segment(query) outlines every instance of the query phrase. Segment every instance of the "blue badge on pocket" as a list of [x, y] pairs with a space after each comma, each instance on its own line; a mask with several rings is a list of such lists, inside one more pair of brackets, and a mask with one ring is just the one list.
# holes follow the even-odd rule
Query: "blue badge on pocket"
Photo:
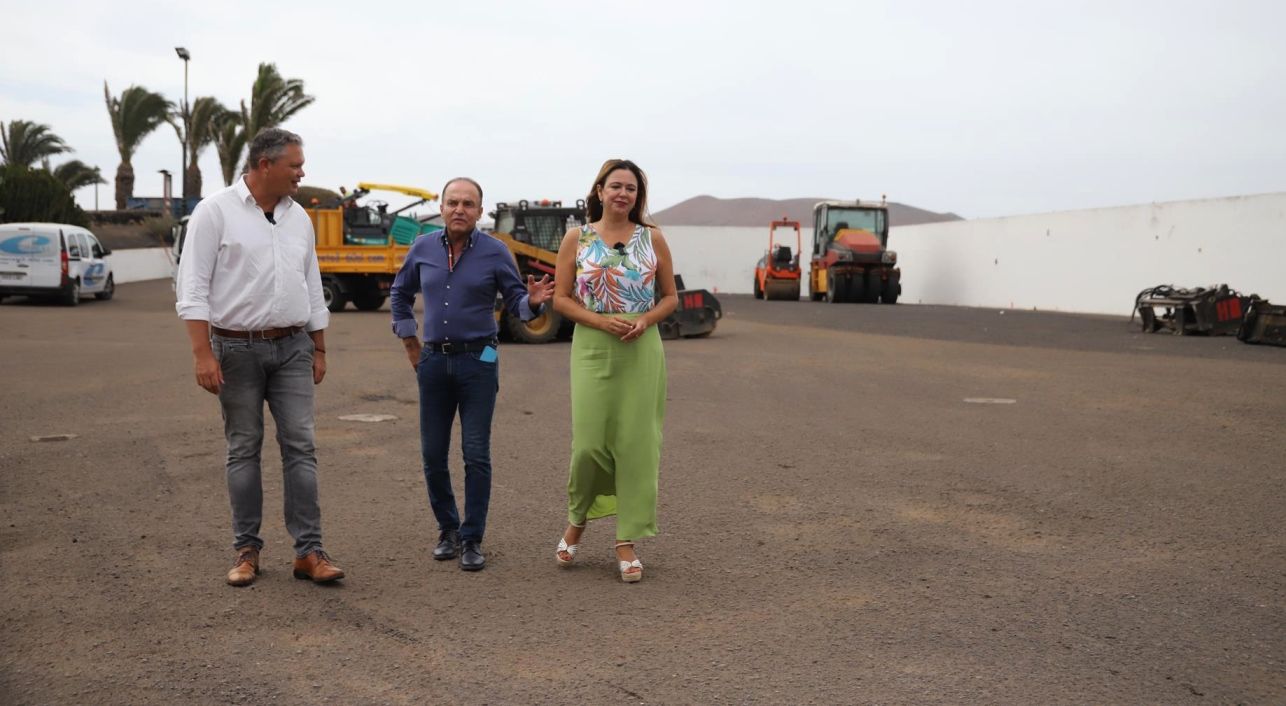
[[483, 350], [480, 356], [479, 361], [492, 363], [497, 361], [497, 350], [492, 346], [488, 345]]

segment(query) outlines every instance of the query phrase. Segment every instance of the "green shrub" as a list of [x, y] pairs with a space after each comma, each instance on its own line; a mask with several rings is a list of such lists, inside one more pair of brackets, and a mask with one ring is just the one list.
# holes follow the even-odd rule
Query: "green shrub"
[[0, 168], [0, 222], [45, 222], [62, 223], [88, 227], [89, 223], [87, 215], [75, 202], [71, 191], [51, 173], [42, 169], [32, 169], [19, 164], [8, 164]]
[[177, 222], [173, 217], [166, 214], [157, 216], [144, 219], [139, 226], [147, 235], [148, 239], [160, 243], [167, 242], [167, 238], [171, 235], [171, 230]]

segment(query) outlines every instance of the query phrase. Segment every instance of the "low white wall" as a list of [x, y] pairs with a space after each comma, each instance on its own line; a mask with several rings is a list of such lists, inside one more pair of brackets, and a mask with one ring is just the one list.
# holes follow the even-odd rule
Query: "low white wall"
[[[905, 302], [1128, 315], [1139, 290], [1162, 283], [1188, 287], [1221, 283], [1280, 302], [1286, 302], [1286, 193], [1280, 193], [897, 227], [890, 232], [890, 248], [898, 252]], [[751, 293], [754, 264], [767, 250], [768, 224], [761, 228], [665, 227], [675, 264], [687, 286], [731, 293]], [[805, 263], [811, 247], [811, 229], [804, 229]]]
[[[892, 229], [889, 246], [900, 255], [904, 302], [1128, 315], [1137, 292], [1155, 284], [1202, 286], [1225, 282], [1242, 291], [1286, 303], [1286, 193], [1270, 194], [907, 226]], [[768, 226], [754, 228], [669, 226], [665, 228], [677, 271], [689, 287], [729, 293], [751, 293], [754, 264], [767, 250]], [[171, 265], [166, 247], [117, 251], [110, 255], [117, 283], [170, 277]], [[811, 228], [803, 229], [804, 263], [811, 249]], [[792, 231], [778, 230], [783, 242], [795, 248]]]
[[[768, 225], [761, 228], [673, 226], [662, 227], [675, 264], [675, 272], [683, 277], [685, 286], [720, 292], [750, 294], [753, 290], [753, 273], [756, 262], [768, 251]], [[811, 229], [804, 229], [803, 238], [805, 255], [801, 259], [806, 270], [811, 244]], [[778, 229], [778, 236], [794, 250], [795, 246], [794, 232]]]
[[114, 250], [107, 258], [111, 265], [115, 283], [125, 283], [166, 278], [170, 278], [172, 268], [168, 247]]
[[1161, 283], [1187, 287], [1226, 283], [1245, 293], [1286, 302], [1286, 193], [1177, 202], [912, 226], [895, 229], [890, 237], [903, 268], [903, 298], [909, 302], [973, 306], [1031, 308], [1092, 313], [1128, 314], [1139, 290]]

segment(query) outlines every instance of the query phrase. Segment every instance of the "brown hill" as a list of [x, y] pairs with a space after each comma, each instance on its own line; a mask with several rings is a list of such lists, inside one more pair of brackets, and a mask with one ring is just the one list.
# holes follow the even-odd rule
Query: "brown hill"
[[[824, 198], [801, 198], [778, 200], [758, 198], [743, 198], [723, 199], [702, 194], [653, 214], [653, 218], [659, 225], [690, 226], [737, 226], [742, 227], [765, 226], [771, 221], [785, 216], [790, 220], [797, 220], [806, 227], [811, 227], [813, 206]], [[938, 213], [889, 201], [888, 205], [890, 226], [897, 226], [958, 220], [963, 218], [953, 213]]]

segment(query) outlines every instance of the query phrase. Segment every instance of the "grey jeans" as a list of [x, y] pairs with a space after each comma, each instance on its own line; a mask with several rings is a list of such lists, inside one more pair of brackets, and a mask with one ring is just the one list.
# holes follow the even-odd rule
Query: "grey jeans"
[[264, 432], [263, 402], [267, 402], [277, 428], [277, 439], [282, 458], [285, 525], [293, 539], [297, 557], [322, 547], [315, 446], [313, 362], [314, 348], [310, 335], [303, 332], [273, 340], [248, 340], [212, 335], [212, 349], [220, 364], [225, 381], [219, 394], [227, 443], [226, 474], [233, 520], [234, 548], [264, 546], [259, 534], [262, 516], [261, 452]]

